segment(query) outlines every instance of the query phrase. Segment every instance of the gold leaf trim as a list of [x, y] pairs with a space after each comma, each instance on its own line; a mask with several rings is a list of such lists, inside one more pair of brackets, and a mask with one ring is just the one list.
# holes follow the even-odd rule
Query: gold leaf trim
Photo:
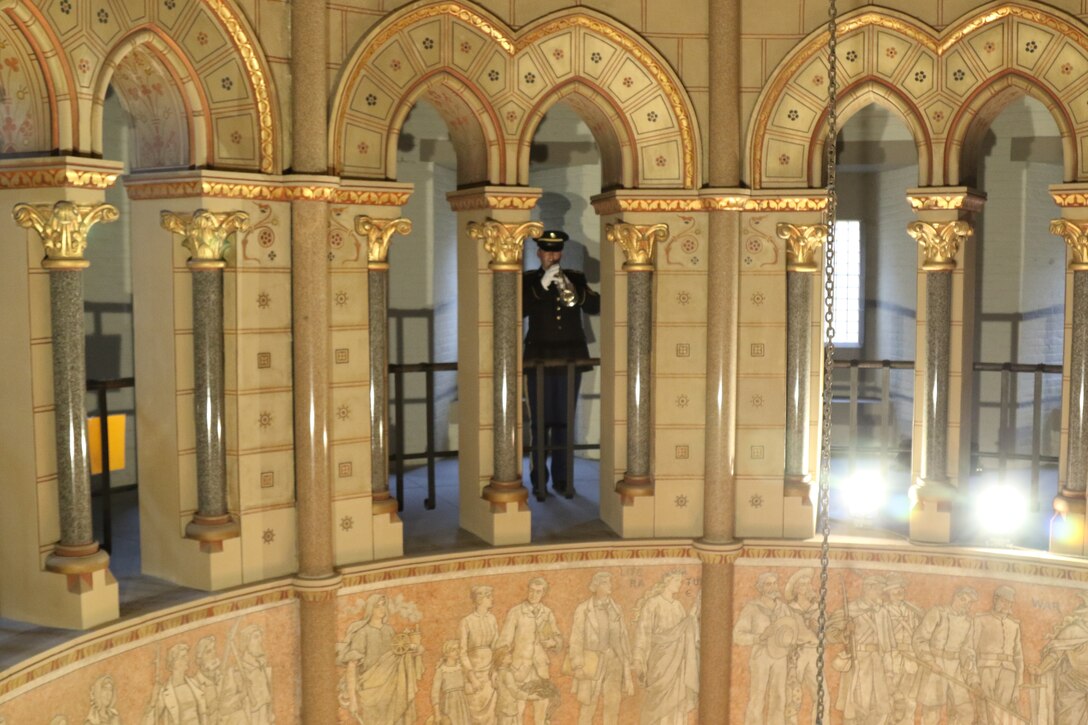
[[626, 212], [677, 212], [732, 211], [767, 212], [781, 211], [820, 212], [826, 208], [827, 201], [826, 197], [773, 197], [756, 198], [745, 196], [703, 196], [687, 198], [632, 198], [612, 197], [595, 200], [592, 204], [596, 212], [601, 215], [614, 214]]
[[985, 199], [975, 194], [963, 193], [957, 194], [908, 195], [909, 205], [915, 210], [958, 210], [981, 211]]
[[534, 208], [539, 198], [539, 194], [507, 194], [483, 193], [482, 194], [460, 195], [449, 198], [450, 209], [455, 212], [497, 209], [504, 210], [530, 210]]
[[777, 224], [776, 230], [777, 236], [787, 243], [787, 271], [801, 273], [817, 273], [820, 269], [818, 254], [828, 235], [828, 228], [826, 224], [797, 225], [784, 222]]
[[13, 220], [21, 227], [34, 229], [39, 235], [45, 249], [47, 259], [54, 262], [61, 261], [83, 260], [83, 253], [87, 244], [87, 236], [92, 226], [99, 222], [109, 223], [117, 220], [120, 216], [117, 208], [111, 204], [79, 205], [63, 199], [51, 206], [47, 204], [32, 205], [23, 203], [16, 204], [13, 209]]
[[127, 187], [130, 199], [139, 200], [203, 197], [226, 198], [259, 201], [279, 201], [286, 202], [302, 200], [327, 201], [331, 203], [377, 206], [404, 206], [412, 193], [408, 191], [385, 191], [335, 188], [328, 186], [306, 186], [269, 183], [243, 183], [200, 181], [188, 181], [153, 183], [149, 184], [135, 183]]
[[624, 269], [630, 271], [648, 271], [653, 269], [653, 259], [656, 243], [663, 242], [668, 238], [669, 225], [661, 223], [650, 225], [639, 225], [623, 222], [612, 224], [606, 224], [606, 240], [616, 244], [623, 250], [626, 260], [623, 265]]
[[1051, 234], [1062, 237], [1068, 245], [1072, 257], [1068, 266], [1071, 271], [1088, 271], [1088, 222], [1077, 223], [1064, 219], [1051, 220], [1049, 229]]
[[259, 162], [261, 173], [274, 173], [274, 150], [272, 105], [269, 94], [267, 81], [261, 63], [260, 56], [255, 50], [239, 20], [223, 0], [204, 0], [222, 22], [242, 57], [255, 96], [258, 113], [261, 157]]
[[119, 176], [118, 172], [86, 171], [64, 168], [48, 168], [44, 169], [0, 171], [0, 188], [9, 189], [66, 187], [104, 189], [111, 187]]
[[355, 232], [366, 237], [368, 244], [368, 262], [381, 265], [387, 262], [389, 248], [392, 236], [396, 234], [408, 235], [412, 230], [412, 223], [409, 219], [402, 217], [390, 220], [376, 219], [366, 215], [362, 215], [355, 218]]

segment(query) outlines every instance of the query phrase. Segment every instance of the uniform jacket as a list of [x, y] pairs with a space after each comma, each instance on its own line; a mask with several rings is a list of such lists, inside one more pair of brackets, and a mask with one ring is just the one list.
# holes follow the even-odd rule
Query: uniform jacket
[[589, 354], [581, 313], [600, 314], [600, 295], [589, 288], [585, 275], [576, 271], [562, 270], [574, 288], [576, 304], [570, 308], [563, 305], [559, 298], [558, 285], [554, 284], [546, 290], [541, 287], [540, 281], [544, 273], [543, 268], [523, 273], [523, 289], [522, 302], [523, 316], [528, 318], [528, 329], [525, 340], [524, 359], [529, 360], [544, 358], [588, 358]]

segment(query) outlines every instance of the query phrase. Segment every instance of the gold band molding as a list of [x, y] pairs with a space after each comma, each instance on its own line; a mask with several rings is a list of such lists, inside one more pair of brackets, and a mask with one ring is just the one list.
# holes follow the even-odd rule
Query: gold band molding
[[408, 190], [360, 189], [323, 185], [303, 185], [268, 182], [237, 182], [189, 179], [178, 181], [166, 181], [147, 183], [138, 182], [125, 185], [131, 200], [148, 200], [178, 198], [207, 197], [236, 199], [256, 201], [322, 201], [333, 203], [366, 206], [404, 206], [412, 192]]

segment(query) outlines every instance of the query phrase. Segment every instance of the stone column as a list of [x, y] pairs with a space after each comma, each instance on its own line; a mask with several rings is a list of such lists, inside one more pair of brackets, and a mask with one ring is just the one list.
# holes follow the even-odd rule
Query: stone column
[[[369, 369], [370, 385], [371, 467], [372, 516], [385, 516], [392, 522], [397, 522], [398, 503], [389, 493], [388, 440], [388, 296], [389, 273], [388, 252], [393, 233], [408, 235], [412, 229], [412, 222], [404, 217], [391, 220], [376, 219], [362, 214], [355, 219], [355, 231], [367, 239], [368, 257], [368, 311], [370, 364]], [[404, 554], [402, 541], [400, 555]]]
[[53, 206], [17, 204], [13, 211], [15, 222], [24, 228], [33, 228], [41, 237], [47, 255], [41, 266], [49, 271], [52, 342], [55, 439], [60, 527], [60, 540], [46, 560], [46, 569], [57, 573], [80, 575], [108, 568], [109, 556], [93, 538], [90, 478], [87, 445], [85, 396], [86, 390], [84, 313], [82, 271], [90, 265], [83, 257], [90, 228], [99, 221], [112, 222], [119, 218], [118, 210], [110, 204], [78, 205], [69, 201], [58, 201]]
[[510, 224], [489, 219], [481, 223], [470, 222], [467, 229], [470, 237], [482, 243], [491, 260], [488, 265], [492, 273], [493, 365], [492, 419], [493, 425], [493, 472], [489, 485], [481, 492], [484, 500], [503, 509], [512, 502], [520, 505], [527, 501], [528, 493], [521, 480], [521, 452], [518, 448], [517, 428], [520, 416], [518, 353], [521, 343], [520, 286], [524, 240], [527, 236], [536, 237], [544, 231], [541, 222]]
[[627, 466], [623, 479], [616, 483], [616, 491], [625, 505], [631, 505], [633, 497], [654, 496], [653, 477], [650, 469], [651, 383], [650, 356], [651, 352], [652, 316], [653, 257], [656, 243], [666, 241], [669, 227], [665, 224], [641, 225], [620, 222], [606, 226], [606, 240], [620, 246], [625, 255], [624, 270], [627, 274], [628, 327], [627, 332]]
[[784, 493], [784, 532], [787, 537], [808, 538], [815, 534], [816, 512], [813, 501], [810, 471], [810, 413], [811, 389], [813, 281], [822, 269], [817, 257], [827, 237], [827, 224], [798, 225], [783, 222], [776, 225], [777, 236], [786, 242], [787, 251], [786, 420]]
[[194, 357], [194, 406], [198, 507], [191, 522], [186, 527], [186, 536], [200, 542], [202, 550], [210, 552], [222, 551], [224, 540], [239, 537], [241, 528], [228, 512], [224, 412], [223, 271], [227, 265], [225, 258], [233, 233], [248, 229], [248, 215], [243, 212], [217, 213], [199, 209], [190, 215], [163, 211], [160, 219], [164, 228], [183, 237], [183, 245], [191, 255], [187, 265], [192, 275], [193, 345]]
[[935, 193], [931, 190], [911, 191], [910, 200], [921, 220], [909, 223], [906, 232], [919, 243], [922, 273], [919, 294], [919, 342], [916, 353], [915, 411], [917, 432], [919, 405], [921, 430], [916, 436], [916, 478], [911, 490], [910, 536], [913, 541], [948, 544], [952, 535], [952, 507], [959, 481], [969, 474], [969, 428], [972, 373], [970, 363], [973, 345], [973, 257], [964, 246], [973, 231], [971, 224], [962, 217], [981, 208], [982, 197], [963, 189], [950, 189]]
[[[1060, 476], [1059, 491], [1053, 502], [1055, 515], [1051, 522], [1050, 551], [1063, 554], [1082, 555], [1085, 549], [1086, 490], [1088, 486], [1088, 221], [1061, 218], [1051, 222], [1050, 233], [1063, 237], [1068, 246], [1067, 287], [1072, 276], [1072, 294], [1067, 293], [1065, 353], [1066, 367], [1063, 384], [1063, 415], [1068, 416], [1068, 439], [1065, 447], [1064, 476]], [[1063, 207], [1063, 213], [1075, 213], [1075, 208]]]

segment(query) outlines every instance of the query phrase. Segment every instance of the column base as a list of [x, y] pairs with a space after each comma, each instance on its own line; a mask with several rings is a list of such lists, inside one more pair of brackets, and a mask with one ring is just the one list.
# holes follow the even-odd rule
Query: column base
[[911, 507], [909, 525], [909, 537], [912, 542], [921, 543], [946, 544], [951, 542], [952, 516], [952, 506], [958, 490], [946, 481], [918, 479], [909, 492]]
[[506, 511], [507, 504], [517, 503], [520, 510], [527, 510], [528, 491], [524, 486], [520, 478], [512, 481], [501, 481], [491, 478], [489, 483], [483, 490], [481, 495], [484, 500], [491, 504], [493, 514]]
[[[34, 604], [32, 613], [12, 612], [12, 616], [39, 624], [75, 629], [88, 629], [119, 618], [119, 587], [108, 567], [110, 555], [93, 543], [82, 547], [63, 547], [58, 545], [53, 553], [47, 556], [44, 563], [46, 571], [34, 585]], [[73, 552], [86, 551], [93, 548], [93, 552], [80, 555], [69, 555]]]
[[185, 534], [186, 538], [199, 542], [201, 551], [205, 553], [218, 553], [223, 551], [223, 541], [240, 537], [240, 524], [228, 514], [209, 517], [195, 514], [192, 521], [186, 525]]
[[623, 479], [617, 482], [615, 491], [621, 496], [621, 500], [624, 506], [630, 506], [634, 505], [634, 499], [641, 497], [652, 497], [654, 494], [654, 483], [651, 476], [636, 476], [625, 472]]
[[1085, 492], [1074, 491], [1063, 488], [1053, 501], [1054, 515], [1051, 520], [1049, 542], [1049, 551], [1053, 553], [1078, 556], [1083, 555], [1085, 548], [1086, 498]]
[[784, 478], [783, 501], [783, 538], [800, 539], [812, 538], [816, 533], [816, 524], [817, 508], [814, 504], [814, 499], [817, 494], [809, 475], [788, 475]]
[[388, 490], [375, 495], [371, 502], [373, 549], [374, 559], [385, 559], [403, 556], [403, 523], [398, 514], [398, 501], [390, 496]]

